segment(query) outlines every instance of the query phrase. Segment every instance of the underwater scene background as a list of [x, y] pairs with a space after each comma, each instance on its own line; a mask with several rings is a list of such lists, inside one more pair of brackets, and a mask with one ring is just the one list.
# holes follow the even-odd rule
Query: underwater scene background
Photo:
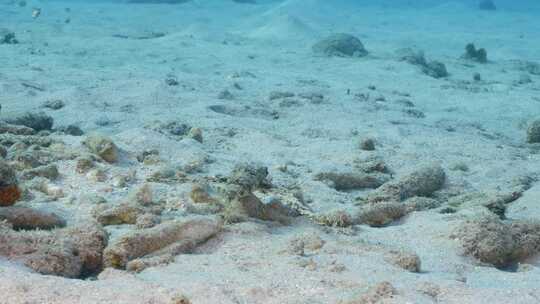
[[56, 303], [273, 304], [462, 303], [540, 303], [540, 1], [494, 1], [198, 0], [60, 1], [0, 0], [0, 303]]

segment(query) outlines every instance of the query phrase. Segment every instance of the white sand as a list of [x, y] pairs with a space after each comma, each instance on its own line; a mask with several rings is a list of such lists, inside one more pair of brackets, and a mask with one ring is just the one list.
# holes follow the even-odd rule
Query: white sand
[[[428, 161], [439, 161], [448, 172], [447, 188], [462, 192], [508, 190], [516, 176], [537, 176], [540, 171], [540, 158], [525, 145], [525, 124], [540, 113], [540, 76], [530, 75], [533, 83], [516, 85], [522, 73], [516, 69], [511, 60], [540, 61], [540, 25], [537, 12], [517, 11], [482, 12], [458, 3], [419, 9], [348, 5], [341, 7], [324, 0], [296, 0], [256, 5], [201, 0], [182, 5], [136, 5], [101, 3], [28, 1], [26, 9], [0, 1], [0, 25], [16, 32], [20, 45], [0, 45], [0, 101], [3, 118], [37, 108], [48, 99], [62, 99], [67, 103], [64, 109], [46, 112], [55, 118], [56, 125], [78, 124], [85, 132], [96, 131], [111, 135], [123, 150], [123, 161], [111, 170], [122, 173], [137, 165], [133, 156], [143, 148], [156, 148], [171, 165], [184, 164], [207, 157], [212, 160], [201, 175], [227, 174], [238, 162], [255, 161], [268, 166], [276, 186], [299, 184], [314, 213], [337, 209], [356, 210], [354, 199], [362, 192], [342, 193], [313, 180], [313, 174], [325, 170], [350, 168], [354, 159], [379, 155], [398, 176]], [[540, 261], [533, 259], [527, 271], [507, 272], [479, 265], [461, 255], [458, 243], [448, 236], [464, 219], [476, 216], [473, 209], [452, 214], [441, 214], [436, 211], [415, 212], [389, 228], [356, 227], [354, 231], [322, 228], [303, 219], [286, 228], [250, 223], [237, 225], [199, 249], [198, 254], [179, 256], [172, 265], [152, 268], [135, 275], [115, 273], [96, 281], [80, 281], [37, 275], [6, 261], [0, 264], [0, 303], [167, 303], [175, 292], [184, 294], [194, 303], [335, 303], [352, 298], [378, 282], [390, 281], [399, 294], [380, 303], [540, 303]], [[333, 32], [347, 32], [359, 36], [371, 55], [358, 59], [317, 57], [310, 48], [318, 39]], [[107, 183], [92, 183], [75, 174], [69, 162], [61, 165], [62, 180], [58, 181], [69, 197], [98, 192], [113, 202], [126, 195], [128, 188], [104, 193]], [[445, 62], [451, 75], [446, 79], [434, 79], [422, 74], [418, 68], [397, 60], [394, 51], [408, 46], [425, 50], [427, 57]], [[178, 120], [203, 129], [203, 144], [189, 139], [178, 141], [142, 128], [156, 120]], [[507, 217], [514, 219], [540, 219], [539, 186], [534, 186], [508, 208]], [[283, 252], [290, 238], [305, 233], [318, 234], [328, 243], [319, 251], [301, 258]], [[422, 260], [422, 273], [409, 273], [384, 261], [382, 254], [396, 247], [416, 252]], [[279, 100], [269, 101], [268, 96], [271, 91], [325, 94], [323, 104], [312, 104], [299, 98], [300, 106], [280, 107]], [[488, 49], [489, 64], [468, 64], [459, 58], [468, 41]], [[49, 205], [77, 218], [86, 216], [91, 206], [69, 206], [67, 197]], [[405, 115], [396, 100], [405, 98], [396, 92], [404, 93], [427, 117], [419, 119]], [[162, 186], [161, 194], [176, 202], [187, 197], [188, 185]], [[207, 109], [214, 104], [241, 109], [246, 106], [263, 111], [245, 110], [236, 116], [220, 114]], [[368, 136], [376, 138], [377, 152], [359, 151], [358, 139]], [[114, 38], [115, 34], [139, 36], [154, 32], [166, 33], [165, 37], [145, 40]], [[386, 101], [360, 102], [354, 94], [384, 95]], [[439, 296], [431, 297], [421, 291], [426, 282], [440, 287]], [[236, 97], [232, 100], [219, 100], [217, 95], [226, 88]], [[179, 86], [166, 86], [165, 79], [169, 73], [177, 78]], [[30, 16], [32, 7], [42, 7], [42, 15], [34, 21]], [[459, 162], [469, 166], [468, 172], [449, 170]], [[63, 136], [64, 141], [77, 145], [82, 138]], [[290, 175], [275, 169], [289, 162]], [[29, 89], [20, 83], [34, 83], [44, 90]], [[474, 72], [482, 74], [483, 82], [472, 82]], [[299, 266], [313, 258], [314, 268]], [[98, 119], [112, 122], [107, 126], [98, 126]], [[267, 113], [280, 113], [276, 121]], [[225, 135], [231, 129], [237, 133], [232, 137]], [[336, 272], [336, 264], [344, 267]]]

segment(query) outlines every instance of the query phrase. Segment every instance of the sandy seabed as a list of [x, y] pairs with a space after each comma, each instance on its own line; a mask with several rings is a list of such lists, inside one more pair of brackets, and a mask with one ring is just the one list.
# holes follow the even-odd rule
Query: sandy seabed
[[[25, 8], [6, 0], [0, 3], [0, 27], [15, 33], [18, 44], [0, 44], [0, 116], [8, 121], [28, 111], [44, 113], [54, 119], [53, 130], [38, 133], [11, 124], [0, 127], [6, 163], [14, 168], [22, 195], [15, 206], [54, 214], [62, 227], [27, 233], [5, 221], [0, 244], [0, 303], [344, 303], [540, 303], [540, 197], [538, 145], [527, 142], [527, 130], [540, 112], [540, 45], [537, 12], [485, 11], [455, 3], [420, 9], [339, 4], [321, 0], [294, 0], [257, 4], [242, 4], [216, 0], [167, 5], [27, 1]], [[79, 268], [44, 270], [35, 265], [56, 255], [43, 238], [65, 236], [65, 230], [93, 220], [108, 234], [103, 261], [105, 267], [89, 275]], [[314, 52], [311, 46], [333, 33], [348, 33], [359, 38], [369, 53], [360, 57], [325, 56]], [[422, 66], [402, 59], [405, 48], [424, 51], [425, 58], [444, 63], [450, 75], [438, 79], [425, 74]], [[461, 58], [467, 42], [488, 50], [487, 64]], [[24, 238], [29, 249], [15, 253], [9, 240]], [[68, 259], [85, 265], [87, 256], [69, 250]], [[79, 127], [85, 134], [77, 137], [66, 126]], [[23, 153], [43, 156], [33, 163]], [[210, 220], [215, 227], [200, 227], [201, 220]], [[41, 15], [32, 19], [32, 8], [41, 8]], [[120, 262], [111, 254], [120, 251], [125, 259]], [[28, 254], [41, 254], [30, 264]], [[102, 144], [113, 146], [113, 151], [104, 151]], [[68, 247], [83, 244], [70, 239]], [[130, 240], [130, 247], [117, 249]]]

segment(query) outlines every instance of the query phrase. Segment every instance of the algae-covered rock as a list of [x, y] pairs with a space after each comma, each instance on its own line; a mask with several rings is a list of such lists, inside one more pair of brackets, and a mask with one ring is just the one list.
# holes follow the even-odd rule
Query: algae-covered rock
[[113, 163], [117, 161], [119, 152], [117, 147], [111, 139], [102, 135], [96, 134], [92, 134], [87, 137], [82, 143], [93, 153], [99, 156], [104, 160], [110, 163]]
[[326, 38], [315, 44], [312, 48], [314, 52], [320, 54], [328, 56], [349, 57], [362, 57], [368, 54], [362, 42], [356, 37], [350, 34], [338, 33], [339, 34], [334, 34]]

